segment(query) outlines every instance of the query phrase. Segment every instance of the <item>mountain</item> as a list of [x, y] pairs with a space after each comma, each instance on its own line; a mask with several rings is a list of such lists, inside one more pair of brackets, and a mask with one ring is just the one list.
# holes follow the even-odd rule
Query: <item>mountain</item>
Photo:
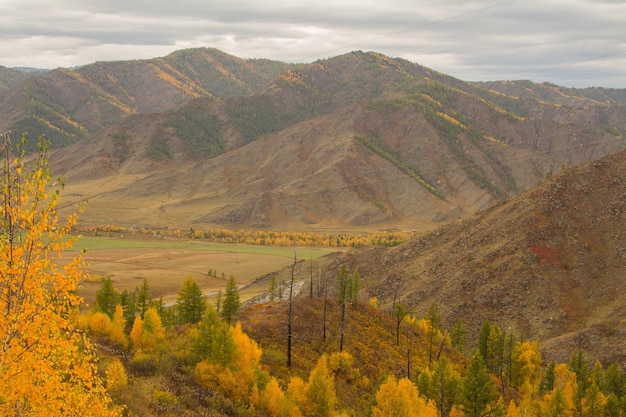
[[201, 48], [177, 51], [163, 58], [144, 60], [109, 62], [100, 62], [72, 69], [59, 68], [36, 77], [28, 77], [0, 94], [0, 107], [9, 110], [0, 112], [0, 124], [13, 131], [28, 131], [31, 137], [29, 149], [34, 149], [37, 137], [44, 134], [57, 146], [64, 146], [88, 137], [106, 127], [118, 124], [130, 115], [161, 112], [176, 108], [193, 98], [202, 97], [251, 94], [277, 75], [294, 66], [270, 60], [243, 60], [214, 49]]
[[624, 91], [595, 89], [582, 91], [524, 82], [468, 83], [404, 60], [359, 51], [305, 65], [290, 65], [264, 60], [242, 60], [209, 48], [178, 51], [164, 58], [141, 61], [98, 63], [73, 70], [61, 69], [27, 79], [0, 94], [1, 108], [15, 110], [0, 113], [0, 121], [14, 131], [29, 130], [31, 148], [37, 135], [45, 131], [56, 149], [51, 158], [54, 172], [65, 175], [69, 200], [91, 199], [81, 219], [82, 225], [109, 224], [155, 228], [221, 227], [279, 229], [348, 229], [357, 230], [395, 228], [423, 230], [466, 216], [514, 196], [560, 170], [623, 149], [626, 132], [626, 108], [620, 100]]
[[16, 69], [8, 68], [0, 66], [0, 93], [11, 88], [15, 86], [25, 79], [30, 75], [27, 72]]
[[626, 289], [623, 273], [626, 248], [626, 150], [564, 171], [545, 180], [538, 186], [470, 218], [457, 221], [394, 248], [370, 247], [335, 258], [326, 268], [327, 276], [336, 276], [339, 265], [347, 265], [349, 271], [359, 271], [363, 298], [377, 297], [382, 310], [390, 309], [396, 296], [401, 305], [423, 315], [430, 303], [437, 303], [449, 327], [459, 318], [470, 328], [477, 329], [486, 320], [540, 341], [546, 358], [566, 362], [571, 352], [581, 349], [606, 363], [615, 362], [626, 363], [623, 338], [626, 333], [626, 300], [622, 295]]

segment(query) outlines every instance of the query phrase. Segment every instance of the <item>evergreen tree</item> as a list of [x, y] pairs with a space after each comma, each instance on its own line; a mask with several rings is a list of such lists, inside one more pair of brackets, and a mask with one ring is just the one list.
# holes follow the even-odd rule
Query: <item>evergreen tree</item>
[[461, 379], [457, 372], [453, 369], [448, 360], [444, 356], [437, 361], [433, 371], [430, 386], [428, 391], [419, 391], [428, 395], [428, 397], [434, 400], [439, 412], [439, 417], [448, 417], [457, 397], [457, 392], [460, 386]]
[[441, 315], [436, 304], [437, 303], [432, 302], [429, 306], [424, 317], [424, 319], [428, 321], [428, 325], [427, 336], [429, 344], [428, 348], [429, 350], [429, 367], [432, 365], [433, 359], [434, 344], [436, 335], [440, 334], [442, 319]]
[[270, 301], [274, 301], [276, 298], [278, 288], [277, 284], [277, 280], [275, 275], [272, 275], [270, 279], [269, 287], [268, 292], [268, 296]]
[[556, 363], [553, 361], [551, 361], [546, 368], [542, 379], [540, 389], [540, 393], [547, 393], [553, 390], [555, 386], [555, 371]]
[[232, 319], [237, 315], [240, 307], [240, 300], [239, 291], [236, 284], [234, 277], [230, 275], [230, 277], [225, 290], [223, 303], [221, 307], [220, 315], [224, 321], [230, 324]]
[[218, 315], [215, 309], [209, 305], [205, 314], [198, 326], [198, 332], [191, 344], [191, 350], [194, 355], [197, 362], [205, 360], [209, 360], [210, 363], [227, 367], [233, 363], [236, 349], [232, 329], [227, 323], [219, 319]]
[[136, 306], [136, 292], [129, 293], [127, 290], [123, 290], [120, 296], [120, 303], [123, 309], [123, 313], [126, 324], [126, 330], [129, 331], [135, 319], [135, 315], [137, 311]]
[[191, 323], [193, 324], [199, 322], [205, 314], [207, 307], [207, 302], [200, 288], [193, 278], [190, 277], [184, 281], [181, 289], [178, 294], [176, 307], [180, 321], [183, 323]]
[[96, 292], [96, 298], [94, 307], [96, 311], [102, 312], [106, 314], [112, 319], [115, 311], [116, 306], [120, 303], [120, 295], [117, 289], [115, 289], [110, 278], [111, 277], [105, 277], [102, 284], [101, 288]]
[[479, 335], [478, 346], [479, 352], [483, 358], [483, 359], [487, 364], [489, 355], [488, 350], [488, 346], [489, 336], [491, 332], [491, 324], [487, 321], [485, 321], [482, 326]]
[[618, 363], [612, 363], [607, 369], [605, 373], [605, 387], [608, 394], [615, 394], [616, 397], [619, 398], [623, 397], [626, 393], [626, 378], [624, 374], [621, 370]]
[[496, 387], [488, 372], [483, 358], [480, 353], [474, 353], [471, 358], [467, 369], [467, 373], [463, 381], [460, 392], [460, 401], [465, 417], [480, 417], [493, 416], [496, 409], [496, 402], [498, 395]]
[[145, 277], [141, 286], [135, 290], [136, 294], [135, 302], [136, 308], [142, 318], [146, 311], [150, 306], [151, 301], [149, 285]]
[[457, 351], [462, 352], [467, 342], [467, 338], [468, 332], [461, 319], [458, 319], [455, 323], [450, 331], [450, 338], [452, 347], [456, 349]]

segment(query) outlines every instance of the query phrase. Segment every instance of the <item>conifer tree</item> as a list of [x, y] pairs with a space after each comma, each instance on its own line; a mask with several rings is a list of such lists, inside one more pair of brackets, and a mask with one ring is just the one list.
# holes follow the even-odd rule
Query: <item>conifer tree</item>
[[198, 325], [198, 331], [191, 344], [191, 352], [196, 356], [196, 361], [208, 360], [212, 363], [227, 367], [233, 362], [235, 355], [235, 346], [231, 327], [225, 322], [220, 320], [215, 309], [211, 306], [208, 306], [206, 314]]
[[428, 321], [428, 325], [427, 336], [429, 344], [429, 368], [432, 364], [433, 360], [433, 356], [435, 336], [440, 333], [442, 318], [437, 306], [433, 301], [429, 306], [424, 317], [424, 319]]
[[455, 323], [450, 331], [450, 339], [452, 347], [456, 349], [457, 351], [462, 352], [467, 342], [467, 336], [468, 332], [461, 319], [458, 319]]
[[230, 276], [224, 294], [224, 299], [221, 308], [220, 315], [226, 322], [230, 324], [232, 319], [238, 314], [240, 306], [240, 300], [239, 291], [236, 284], [234, 276]]
[[105, 277], [102, 284], [101, 288], [96, 292], [96, 299], [94, 307], [96, 311], [102, 312], [106, 314], [112, 319], [115, 311], [115, 307], [120, 303], [120, 295], [118, 291], [114, 287], [110, 278], [111, 277]]
[[189, 323], [194, 324], [200, 321], [206, 312], [207, 306], [207, 302], [198, 284], [194, 281], [193, 277], [190, 277], [184, 281], [181, 289], [178, 294], [176, 308], [179, 318], [182, 323]]
[[437, 361], [432, 373], [430, 389], [427, 396], [433, 399], [438, 408], [440, 417], [448, 417], [455, 402], [458, 390], [460, 386], [461, 379], [457, 372], [452, 367], [449, 361], [444, 356]]
[[144, 278], [142, 285], [135, 290], [136, 295], [135, 300], [136, 312], [137, 310], [142, 317], [149, 307], [152, 300], [150, 294], [150, 288], [146, 278]]
[[467, 372], [462, 384], [460, 392], [460, 402], [465, 417], [485, 417], [494, 415], [495, 405], [498, 395], [496, 387], [489, 374], [485, 365], [483, 357], [480, 353], [474, 353], [471, 358], [467, 368]]

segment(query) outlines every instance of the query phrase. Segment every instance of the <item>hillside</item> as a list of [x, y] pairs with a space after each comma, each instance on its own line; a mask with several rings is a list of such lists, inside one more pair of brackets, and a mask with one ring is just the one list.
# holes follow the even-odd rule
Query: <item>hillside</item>
[[98, 63], [72, 70], [60, 69], [28, 78], [0, 94], [0, 104], [0, 123], [17, 132], [28, 130], [31, 149], [38, 135], [45, 133], [56, 149], [51, 159], [54, 172], [66, 176], [67, 193], [75, 202], [89, 197], [89, 207], [81, 218], [81, 225], [112, 224], [127, 227], [201, 229], [214, 227], [307, 230], [366, 230], [395, 228], [429, 230], [451, 220], [464, 217], [518, 194], [567, 166], [576, 165], [623, 149], [626, 136], [626, 113], [621, 90], [576, 90], [525, 82], [468, 83], [413, 63], [371, 52], [355, 52], [305, 65], [290, 65], [264, 60], [242, 60], [211, 49], [193, 49], [150, 60]]
[[460, 318], [472, 328], [487, 320], [540, 340], [547, 358], [565, 361], [574, 349], [583, 349], [592, 357], [605, 361], [626, 363], [623, 336], [626, 331], [626, 300], [621, 295], [626, 289], [623, 277], [624, 254], [626, 246], [625, 220], [626, 206], [626, 152], [623, 151], [565, 171], [550, 178], [537, 187], [468, 219], [455, 222], [394, 248], [366, 248], [333, 260], [326, 272], [333, 277], [339, 265], [346, 264], [349, 270], [359, 270], [363, 297], [378, 297], [381, 307], [389, 309], [397, 292], [401, 304], [422, 314], [433, 301], [439, 306], [449, 326]]
[[55, 146], [64, 146], [89, 137], [106, 127], [118, 124], [130, 115], [162, 112], [176, 108], [194, 98], [201, 97], [243, 95], [255, 92], [277, 75], [294, 66], [269, 60], [243, 60], [214, 49], [201, 48], [177, 51], [165, 57], [146, 60], [99, 62], [74, 69], [59, 68], [37, 76], [25, 77], [21, 83], [13, 83], [12, 87], [0, 92], [0, 108], [8, 110], [0, 111], [0, 125], [15, 132], [28, 131], [30, 135], [29, 149], [33, 149], [38, 136], [45, 134]]

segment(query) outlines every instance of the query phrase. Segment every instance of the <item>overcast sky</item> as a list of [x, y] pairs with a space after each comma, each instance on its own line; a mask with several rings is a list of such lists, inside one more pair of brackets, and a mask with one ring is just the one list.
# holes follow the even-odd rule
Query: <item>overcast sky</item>
[[626, 0], [229, 0], [0, 0], [0, 66], [49, 68], [78, 66], [98, 61], [137, 59], [163, 56], [175, 50], [193, 47], [213, 47], [242, 58], [266, 58], [293, 63], [309, 62], [358, 50], [379, 52], [392, 57], [400, 57], [468, 81], [524, 79], [575, 87], [596, 86], [626, 88]]

